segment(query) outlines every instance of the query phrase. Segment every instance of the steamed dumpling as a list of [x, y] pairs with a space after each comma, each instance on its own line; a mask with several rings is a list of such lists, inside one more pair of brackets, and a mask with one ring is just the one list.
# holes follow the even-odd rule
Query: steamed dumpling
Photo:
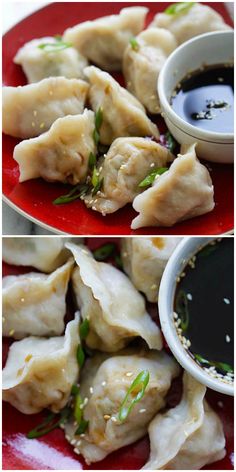
[[[65, 243], [72, 238], [54, 237], [43, 237], [39, 238], [33, 237], [4, 237], [2, 244], [2, 253], [3, 261], [11, 265], [33, 267], [43, 272], [49, 273], [56, 269], [68, 259], [70, 252], [65, 247]], [[78, 242], [83, 243], [83, 238], [74, 238], [74, 241]]]
[[76, 115], [83, 112], [89, 86], [86, 82], [78, 79], [67, 79], [63, 77], [47, 78], [36, 83], [23, 86], [13, 87], [9, 86], [3, 87], [3, 94], [2, 98], [3, 106], [3, 132], [12, 136], [22, 138], [29, 138], [37, 136], [47, 131], [56, 119], [68, 115]]
[[124, 347], [130, 341], [135, 337], [140, 337], [145, 340], [148, 345], [151, 349], [162, 349], [162, 340], [160, 331], [157, 325], [152, 320], [146, 311], [144, 299], [135, 288], [126, 275], [110, 264], [95, 261], [91, 253], [86, 249], [69, 243], [65, 246], [72, 251], [78, 267], [73, 271], [72, 278], [73, 287], [78, 306], [80, 307], [82, 319], [89, 318], [89, 333], [86, 339], [87, 345], [91, 348], [109, 352], [113, 352]]
[[104, 17], [91, 21], [84, 22], [66, 30], [63, 37], [63, 41], [68, 41], [93, 63], [104, 69], [109, 71], [116, 70], [120, 70], [124, 51], [128, 43], [130, 38], [138, 34], [144, 27], [145, 18], [148, 11], [146, 7], [135, 7], [123, 8], [118, 15], [113, 15]]
[[182, 238], [154, 237], [152, 238], [122, 238], [121, 251], [121, 255], [124, 269], [136, 288], [145, 294], [149, 302], [157, 302], [158, 296], [158, 291], [162, 275], [168, 260]]
[[150, 113], [160, 113], [160, 107], [159, 98], [157, 92], [157, 80], [160, 72], [167, 58], [173, 50], [177, 47], [177, 43], [172, 33], [164, 29], [158, 28], [151, 28], [140, 33], [135, 39], [137, 43], [136, 47], [129, 44], [125, 51], [123, 61], [123, 71], [128, 90], [141, 102]]
[[171, 226], [178, 222], [210, 212], [215, 206], [213, 197], [214, 191], [211, 178], [208, 169], [198, 161], [195, 151], [195, 145], [191, 145], [188, 149], [186, 153], [178, 156], [172, 164], [169, 170], [157, 178], [151, 187], [135, 198], [133, 202], [133, 207], [140, 214], [132, 221], [131, 228], [136, 229], [145, 226]]
[[86, 68], [84, 72], [90, 83], [89, 96], [89, 100], [92, 108], [95, 112], [101, 107], [103, 115], [102, 124], [100, 130], [100, 139], [102, 144], [110, 145], [117, 137], [136, 136], [150, 136], [159, 137], [159, 133], [156, 126], [147, 116], [144, 108], [138, 100], [124, 88], [119, 85], [111, 75], [93, 66]]
[[196, 2], [189, 8], [187, 8], [182, 11], [175, 14], [159, 13], [155, 16], [149, 27], [156, 27], [168, 29], [175, 37], [179, 45], [180, 44], [194, 37], [208, 32], [232, 29], [224, 21], [221, 15], [209, 6]]
[[49, 275], [34, 272], [16, 276], [7, 276], [3, 278], [2, 293], [3, 335], [19, 339], [28, 335], [45, 336], [61, 335], [64, 330], [64, 317], [66, 313], [66, 301], [65, 301], [69, 280], [74, 262], [71, 258], [67, 263]]
[[70, 395], [72, 385], [78, 380], [79, 368], [76, 356], [77, 349], [80, 342], [79, 338], [78, 315], [74, 320], [68, 323], [66, 328], [65, 335], [60, 337], [45, 338], [29, 337], [13, 343], [10, 348], [6, 365], [3, 371], [2, 378], [3, 400], [8, 402], [24, 414], [34, 414], [46, 408], [58, 413], [67, 403]]
[[[179, 374], [179, 367], [173, 358], [169, 357], [165, 352], [125, 350], [120, 352], [109, 358], [97, 354], [85, 363], [80, 382], [80, 394], [83, 399], [87, 398], [87, 403], [83, 410], [83, 418], [89, 422], [84, 437], [74, 435], [77, 427], [73, 419], [65, 425], [66, 438], [75, 445], [75, 452], [81, 453], [88, 464], [101, 460], [113, 451], [132, 443], [146, 434], [149, 422], [159, 410], [165, 406], [165, 397], [171, 385], [171, 380]], [[133, 408], [126, 419], [121, 423], [118, 417], [119, 409], [132, 383], [139, 373], [148, 370], [150, 378], [143, 397]]]
[[86, 109], [83, 114], [77, 115], [70, 115], [56, 120], [48, 131], [37, 137], [22, 141], [15, 147], [13, 157], [18, 162], [20, 169], [20, 182], [41, 177], [45, 180], [51, 182], [59, 181], [65, 183], [69, 183], [74, 185], [85, 181], [88, 173], [88, 165], [90, 153], [95, 153], [96, 149], [93, 137], [94, 125], [94, 112]]
[[104, 160], [101, 164], [99, 175], [102, 180], [103, 177], [103, 190], [94, 197], [90, 194], [84, 198], [86, 205], [103, 214], [112, 213], [132, 201], [143, 189], [139, 187], [140, 182], [151, 172], [158, 167], [165, 167], [167, 163], [173, 160], [173, 156], [166, 148], [155, 142], [149, 139], [133, 137], [129, 138], [117, 138], [112, 144]]
[[[14, 63], [21, 65], [29, 83], [37, 82], [45, 78], [60, 76], [68, 78], [83, 78], [83, 69], [88, 65], [88, 61], [74, 48], [72, 46], [63, 48], [62, 45], [60, 49], [60, 42], [54, 37], [42, 37], [44, 38], [35, 39], [23, 45], [18, 51], [14, 59]], [[40, 48], [41, 45], [48, 45], [50, 47]]]
[[183, 381], [184, 385], [184, 390], [182, 399], [178, 406], [167, 411], [163, 414], [158, 414], [150, 424], [148, 431], [149, 431], [151, 451], [149, 460], [142, 469], [149, 470], [160, 470], [164, 469], [173, 470], [197, 470], [208, 464], [222, 459], [225, 455], [225, 439], [222, 425], [218, 416], [210, 407], [204, 399], [206, 388], [186, 373], [185, 372]]

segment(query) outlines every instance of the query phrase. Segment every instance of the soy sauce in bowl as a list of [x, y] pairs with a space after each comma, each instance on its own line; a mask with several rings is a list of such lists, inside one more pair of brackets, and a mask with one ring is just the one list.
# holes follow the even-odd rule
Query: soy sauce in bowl
[[234, 274], [233, 269], [234, 255], [233, 238], [224, 238], [220, 240], [214, 240], [197, 252], [188, 263], [177, 281], [174, 306], [174, 320], [177, 333], [184, 347], [195, 361], [213, 377], [223, 382], [233, 384], [234, 348], [234, 313], [233, 304]]
[[206, 66], [190, 73], [176, 86], [171, 98], [171, 105], [176, 114], [193, 126], [203, 129], [207, 131], [222, 133], [233, 133], [234, 125], [234, 73], [232, 64]]

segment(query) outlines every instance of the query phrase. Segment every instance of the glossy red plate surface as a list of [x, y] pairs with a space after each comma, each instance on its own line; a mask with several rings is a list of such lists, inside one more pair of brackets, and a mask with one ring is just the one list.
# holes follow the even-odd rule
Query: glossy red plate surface
[[[131, 222], [136, 214], [131, 205], [128, 205], [114, 214], [105, 217], [89, 209], [80, 200], [67, 205], [55, 206], [51, 203], [55, 198], [67, 192], [67, 187], [59, 183], [55, 184], [48, 183], [40, 179], [28, 181], [22, 184], [18, 183], [19, 174], [18, 166], [12, 157], [14, 147], [18, 141], [4, 134], [3, 139], [3, 193], [6, 200], [18, 211], [39, 224], [46, 226], [57, 232], [86, 235], [99, 234], [104, 235], [121, 234], [125, 235], [132, 234], [206, 234], [212, 235], [227, 232], [233, 230], [233, 170], [232, 165], [224, 165], [210, 164], [211, 174], [215, 189], [215, 197], [216, 205], [214, 211], [208, 214], [176, 225], [172, 228], [144, 228], [134, 231], [130, 229]], [[132, 5], [129, 3], [77, 3], [53, 3], [31, 15], [11, 29], [3, 38], [3, 84], [12, 86], [23, 85], [26, 81], [20, 66], [16, 66], [12, 61], [17, 50], [26, 42], [34, 38], [61, 33], [68, 27], [83, 21], [119, 12], [121, 8]], [[148, 23], [150, 22], [154, 14], [165, 9], [168, 3], [156, 2], [152, 3], [135, 3], [135, 5], [145, 5], [149, 8]], [[233, 25], [223, 3], [208, 3], [223, 15], [227, 23]], [[163, 132], [163, 123], [159, 118], [158, 124]], [[118, 80], [123, 79], [116, 74]]]
[[[138, 470], [144, 465], [148, 458], [149, 454], [149, 440], [147, 436], [135, 443], [110, 454], [107, 458], [100, 462], [90, 466], [86, 465], [82, 457], [77, 455], [73, 451], [73, 447], [66, 441], [62, 430], [58, 429], [39, 439], [32, 440], [26, 439], [26, 433], [32, 429], [42, 421], [43, 414], [31, 415], [23, 415], [10, 405], [3, 401], [3, 470], [39, 470], [39, 469], [50, 470], [58, 469], [59, 470], [87, 469], [96, 470]], [[213, 464], [208, 465], [205, 469], [217, 470], [233, 470], [234, 426], [234, 405], [233, 398], [210, 390], [208, 388], [207, 399], [214, 409], [220, 416], [224, 426], [227, 454], [224, 459]], [[176, 381], [168, 400], [169, 406], [174, 406], [181, 393], [180, 383]], [[3, 275], [13, 275], [29, 271], [29, 268], [16, 267], [3, 264]], [[107, 241], [107, 239], [90, 239], [87, 241], [88, 245], [92, 250]], [[11, 342], [6, 338], [3, 339], [3, 363], [7, 357], [8, 348]], [[156, 309], [154, 304], [149, 304], [154, 318], [156, 317]]]

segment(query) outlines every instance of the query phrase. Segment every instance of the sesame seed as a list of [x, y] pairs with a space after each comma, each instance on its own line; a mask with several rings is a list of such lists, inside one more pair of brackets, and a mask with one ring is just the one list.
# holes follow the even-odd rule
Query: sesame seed
[[140, 408], [139, 413], [143, 413], [147, 411], [146, 410], [145, 408], [142, 409], [141, 410]]
[[29, 353], [25, 358], [25, 362], [29, 362], [32, 357], [31, 353], [30, 355]]
[[189, 292], [187, 295], [187, 299], [191, 301], [192, 300], [192, 296]]
[[229, 343], [230, 343], [231, 339], [229, 335], [227, 334], [225, 337], [226, 342]]
[[[71, 440], [70, 436], [67, 434], [66, 433], [65, 438], [68, 439], [66, 440], [70, 442]], [[76, 422], [76, 424], [77, 424], [77, 423]]]
[[12, 329], [9, 331], [9, 336], [13, 336], [13, 335], [15, 331], [16, 330]]
[[26, 301], [24, 300], [26, 299], [22, 297], [20, 300], [22, 302]]
[[127, 377], [130, 377], [134, 374], [132, 372], [128, 372], [125, 374]]
[[103, 381], [101, 385], [104, 386], [106, 385], [106, 381]]
[[178, 315], [175, 311], [173, 314], [175, 320], [176, 319], [177, 320], [178, 319]]
[[223, 299], [224, 303], [229, 305], [230, 304], [230, 300], [227, 298], [225, 298]]
[[4, 324], [5, 321], [5, 317], [2, 317], [2, 321]]
[[34, 117], [35, 116], [37, 116], [37, 111], [35, 109], [33, 112]]
[[155, 163], [151, 163], [150, 166], [152, 169], [155, 165]]
[[44, 128], [45, 127], [45, 123], [43, 121], [40, 125], [40, 129]]
[[112, 421], [116, 423], [117, 421], [116, 417], [113, 417], [112, 415], [111, 420]]
[[94, 391], [93, 387], [89, 387], [91, 388], [89, 390], [92, 395]]
[[102, 417], [106, 420], [108, 420], [112, 417], [110, 415], [106, 414]]
[[157, 285], [155, 284], [154, 284], [149, 288], [152, 290], [153, 290], [157, 289]]
[[94, 211], [96, 211], [97, 210], [95, 206], [93, 204], [92, 209]]
[[77, 440], [76, 439], [72, 439], [71, 441], [71, 445], [75, 445], [77, 442]]

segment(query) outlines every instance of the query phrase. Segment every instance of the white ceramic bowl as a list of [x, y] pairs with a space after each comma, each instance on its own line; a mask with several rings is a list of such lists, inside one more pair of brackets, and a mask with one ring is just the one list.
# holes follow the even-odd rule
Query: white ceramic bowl
[[197, 155], [202, 158], [215, 162], [229, 163], [233, 162], [234, 150], [234, 140], [233, 133], [217, 133], [198, 128], [188, 123], [178, 116], [170, 105], [170, 98], [177, 84], [190, 72], [199, 69], [203, 64], [209, 65], [229, 63], [233, 63], [234, 57], [234, 35], [233, 30], [208, 33], [193, 38], [180, 46], [169, 56], [162, 69], [158, 79], [158, 92], [163, 116], [168, 128], [177, 141], [181, 144], [189, 144], [198, 143], [197, 150]]
[[179, 244], [170, 258], [167, 264], [163, 274], [160, 286], [158, 299], [159, 313], [162, 330], [169, 347], [177, 360], [182, 366], [188, 372], [201, 383], [214, 390], [229, 395], [234, 395], [234, 390], [233, 385], [227, 384], [209, 375], [201, 366], [197, 364], [184, 348], [179, 338], [174, 324], [173, 313], [174, 299], [176, 288], [176, 278], [180, 275], [188, 260], [198, 251], [200, 247], [215, 239], [214, 237], [195, 237], [193, 238], [184, 238]]

